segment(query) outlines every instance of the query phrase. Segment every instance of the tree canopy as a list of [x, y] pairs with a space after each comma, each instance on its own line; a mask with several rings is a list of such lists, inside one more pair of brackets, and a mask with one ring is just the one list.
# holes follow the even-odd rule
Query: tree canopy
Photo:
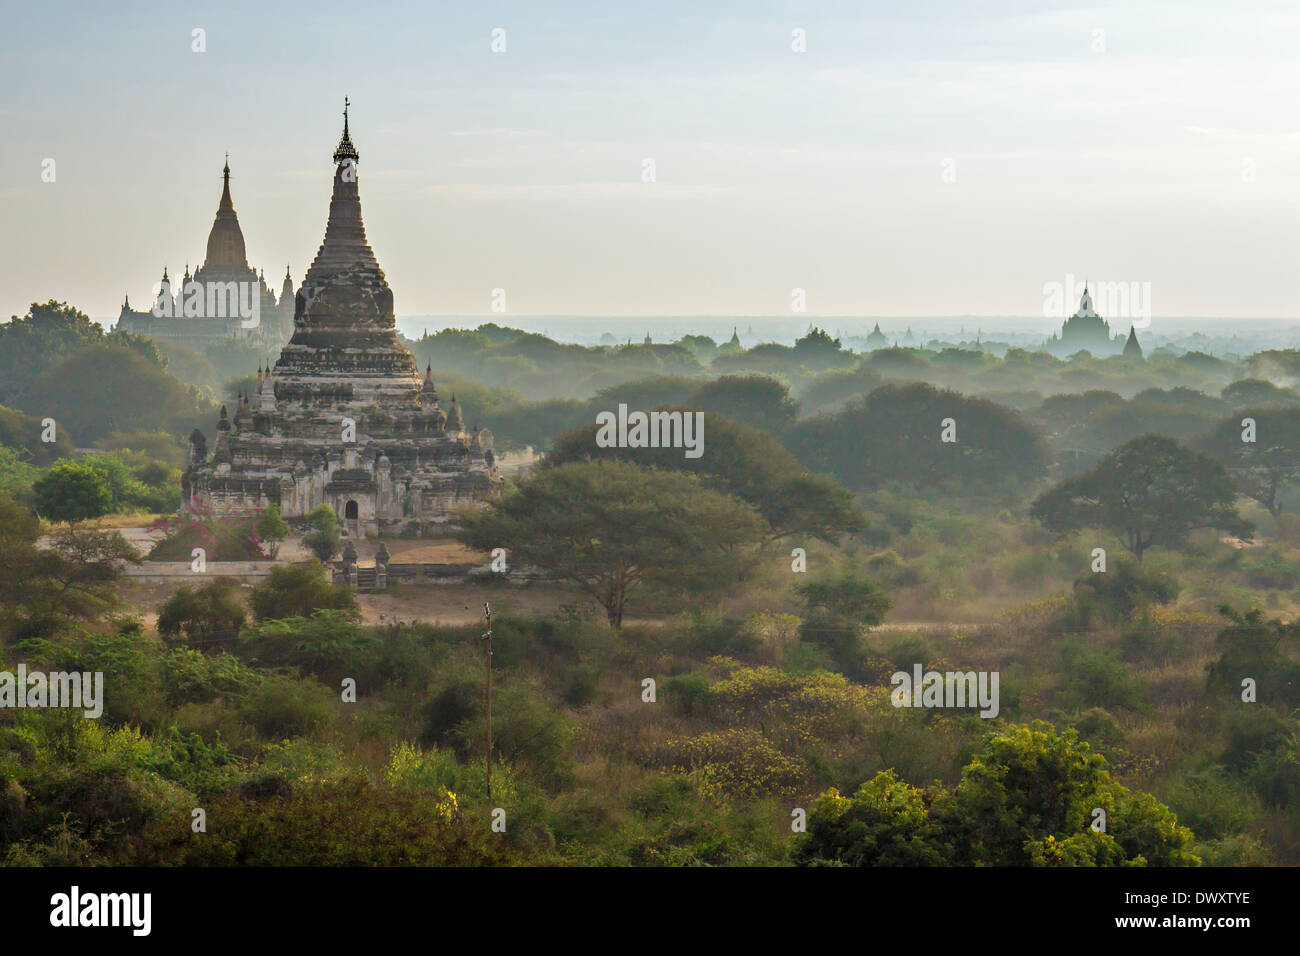
[[1234, 509], [1235, 487], [1222, 465], [1208, 456], [1195, 452], [1162, 435], [1146, 435], [1130, 440], [1109, 454], [1084, 474], [1067, 479], [1038, 497], [1031, 505], [1031, 514], [1052, 532], [1063, 535], [1088, 528], [1107, 529], [1123, 537], [1129, 550], [1141, 561], [1149, 546], [1179, 543], [1192, 529], [1212, 528], [1247, 538], [1253, 529]]
[[[1219, 421], [1209, 433], [1197, 442], [1197, 446], [1223, 464], [1234, 479], [1241, 494], [1261, 503], [1275, 518], [1283, 512], [1284, 504], [1280, 493], [1287, 487], [1300, 483], [1300, 417], [1294, 408], [1270, 407], [1256, 407], [1235, 413]], [[1253, 441], [1243, 440], [1247, 428], [1243, 423], [1246, 418], [1254, 420]]]
[[114, 497], [111, 481], [102, 470], [84, 461], [65, 459], [52, 466], [32, 487], [38, 513], [49, 521], [74, 523], [106, 515], [112, 510]]
[[0, 580], [0, 638], [19, 639], [49, 636], [70, 619], [93, 620], [117, 603], [113, 588], [123, 562], [139, 563], [134, 549], [116, 532], [61, 531], [55, 535], [51, 547], [36, 547], [40, 531], [38, 519], [27, 508], [12, 499], [0, 495]]
[[704, 455], [694, 459], [685, 458], [680, 448], [600, 448], [596, 443], [597, 427], [593, 425], [563, 433], [545, 459], [547, 467], [578, 461], [598, 459], [632, 461], [700, 476], [706, 486], [738, 497], [756, 508], [768, 522], [767, 539], [802, 534], [829, 540], [861, 530], [866, 525], [847, 490], [825, 476], [813, 473], [779, 442], [768, 434], [706, 412], [704, 416]]
[[[951, 792], [936, 784], [922, 789], [902, 781], [894, 771], [881, 771], [847, 799], [832, 788], [818, 799], [809, 817], [807, 834], [792, 850], [796, 863], [865, 866], [917, 866], [964, 865], [1020, 866], [1103, 865], [1199, 866], [1201, 860], [1190, 852], [1193, 837], [1168, 808], [1146, 794], [1132, 792], [1111, 779], [1105, 759], [1079, 740], [1074, 730], [1059, 732], [1044, 721], [991, 733]], [[1104, 831], [1093, 828], [1097, 809], [1105, 812]]]
[[574, 461], [539, 469], [515, 491], [481, 511], [464, 513], [458, 536], [465, 544], [484, 551], [504, 547], [516, 563], [536, 566], [580, 588], [601, 606], [612, 626], [621, 626], [628, 594], [643, 584], [708, 592], [730, 584], [753, 562], [753, 549], [762, 534], [763, 520], [749, 504], [707, 487], [695, 476], [618, 461]]
[[[1050, 451], [1038, 431], [1015, 411], [992, 402], [919, 383], [885, 385], [833, 415], [820, 415], [802, 422], [790, 432], [785, 441], [797, 457], [818, 470], [829, 472], [849, 488], [867, 490], [895, 481], [921, 490], [982, 491], [1019, 488], [1041, 477], [1050, 459]], [[952, 419], [954, 441], [944, 441], [944, 421]]]

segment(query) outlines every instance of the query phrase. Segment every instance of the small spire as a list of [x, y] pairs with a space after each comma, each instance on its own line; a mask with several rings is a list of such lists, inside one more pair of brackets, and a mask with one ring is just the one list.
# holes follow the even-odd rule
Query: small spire
[[230, 170], [227, 152], [226, 161], [223, 170], [223, 191], [219, 206], [218, 212], [227, 211], [233, 212], [233, 202], [231, 198], [230, 187]]
[[359, 161], [359, 155], [350, 138], [348, 108], [350, 104], [349, 98], [345, 97], [344, 122], [344, 131], [334, 154], [333, 159], [336, 164], [349, 159], [355, 163]]

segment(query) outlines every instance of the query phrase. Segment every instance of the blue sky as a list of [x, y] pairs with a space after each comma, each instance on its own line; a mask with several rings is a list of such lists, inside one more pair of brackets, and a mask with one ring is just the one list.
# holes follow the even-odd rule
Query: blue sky
[[[20, 313], [32, 299], [64, 298], [96, 316], [114, 316], [125, 291], [143, 303], [165, 263], [175, 272], [201, 259], [229, 149], [235, 199], [252, 262], [278, 284], [287, 262], [299, 280], [322, 236], [343, 95], [350, 95], [367, 230], [403, 314], [489, 315], [492, 289], [505, 288], [510, 314], [743, 315], [788, 313], [793, 288], [805, 289], [809, 315], [1040, 314], [1044, 285], [1072, 275], [1150, 283], [1155, 315], [1296, 317], [1291, 265], [1300, 249], [1300, 83], [1292, 53], [1300, 44], [1297, 4], [945, 2], [909, 3], [362, 3], [80, 4], [9, 6], [0, 43], [0, 116], [7, 146], [0, 154], [0, 310]], [[206, 53], [191, 52], [192, 29], [206, 30]], [[492, 29], [505, 29], [506, 53], [491, 52]], [[57, 181], [41, 182], [43, 159], [56, 160]], [[793, 30], [806, 30], [807, 52], [791, 50]], [[642, 182], [644, 160], [654, 160], [656, 182]]]

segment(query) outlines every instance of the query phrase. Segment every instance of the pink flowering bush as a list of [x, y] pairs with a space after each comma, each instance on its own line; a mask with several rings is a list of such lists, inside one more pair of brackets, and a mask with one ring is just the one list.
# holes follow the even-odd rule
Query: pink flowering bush
[[203, 548], [209, 561], [255, 561], [272, 559], [256, 532], [257, 516], [230, 518], [216, 518], [210, 507], [193, 498], [188, 510], [182, 514], [161, 518], [148, 526], [148, 530], [162, 535], [149, 552], [148, 561], [191, 561], [193, 548]]

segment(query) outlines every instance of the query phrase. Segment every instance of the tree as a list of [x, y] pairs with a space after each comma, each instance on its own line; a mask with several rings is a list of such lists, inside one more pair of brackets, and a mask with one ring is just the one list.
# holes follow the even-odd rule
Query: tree
[[829, 478], [812, 472], [774, 438], [756, 429], [704, 412], [705, 454], [695, 459], [687, 459], [680, 449], [600, 448], [596, 442], [597, 426], [589, 425], [560, 435], [542, 467], [589, 460], [617, 460], [643, 462], [658, 468], [699, 475], [707, 486], [739, 498], [756, 508], [767, 521], [766, 540], [772, 541], [798, 533], [831, 541], [862, 530], [866, 524], [848, 491]]
[[319, 561], [314, 560], [307, 563], [273, 568], [265, 579], [252, 588], [249, 604], [257, 621], [295, 617], [309, 618], [318, 609], [356, 612], [357, 607], [354, 595], [346, 584], [335, 584], [327, 579], [325, 568]]
[[[996, 865], [1093, 864], [1199, 865], [1200, 860], [1188, 851], [1194, 838], [1187, 828], [1178, 826], [1174, 813], [1145, 794], [1135, 794], [1111, 779], [1105, 758], [1080, 741], [1074, 729], [1059, 732], [1043, 720], [991, 734], [981, 751], [964, 770], [947, 810], [962, 862]], [[1094, 809], [1106, 811], [1106, 833], [1090, 833]]]
[[884, 380], [880, 373], [861, 361], [855, 369], [828, 371], [818, 375], [800, 392], [800, 402], [806, 414], [836, 407], [853, 398], [865, 395], [881, 385]]
[[733, 581], [751, 561], [764, 524], [750, 505], [707, 487], [696, 477], [619, 461], [573, 462], [539, 469], [515, 491], [481, 511], [464, 513], [458, 538], [468, 545], [485, 551], [505, 547], [518, 563], [537, 566], [582, 589], [604, 609], [611, 626], [621, 626], [628, 593], [645, 583], [700, 592], [721, 588]]
[[[1074, 730], [1059, 732], [1044, 721], [991, 733], [951, 792], [936, 784], [922, 791], [901, 781], [893, 771], [884, 771], [862, 785], [851, 800], [832, 790], [819, 797], [808, 820], [808, 834], [792, 846], [795, 863], [869, 866], [964, 865], [995, 866], [1067, 866], [1092, 865], [1199, 866], [1201, 860], [1190, 852], [1193, 836], [1168, 808], [1144, 793], [1134, 793], [1111, 779], [1105, 759], [1079, 740]], [[1106, 811], [1105, 832], [1092, 830], [1096, 809]]]
[[11, 406], [25, 390], [25, 384], [33, 377], [84, 346], [103, 343], [105, 336], [103, 327], [91, 320], [86, 314], [64, 302], [50, 300], [45, 303], [32, 303], [25, 316], [12, 316], [10, 322], [0, 326], [0, 402]]
[[995, 491], [1005, 492], [1040, 479], [1050, 460], [1050, 451], [1038, 431], [1015, 411], [992, 402], [919, 383], [884, 385], [833, 415], [819, 415], [803, 421], [786, 436], [786, 444], [799, 459], [820, 471], [828, 472], [849, 488], [871, 491], [891, 482], [906, 483], [919, 491], [963, 493]]
[[1240, 408], [1266, 406], [1276, 406], [1293, 407], [1300, 404], [1300, 394], [1291, 389], [1280, 387], [1269, 381], [1255, 378], [1236, 380], [1221, 391], [1221, 398], [1235, 409]]
[[67, 529], [55, 534], [51, 547], [37, 547], [39, 520], [27, 508], [10, 498], [0, 496], [0, 615], [0, 636], [15, 640], [33, 637], [48, 637], [70, 619], [94, 620], [117, 602], [112, 587], [124, 562], [140, 563], [134, 549], [117, 532], [89, 532]]
[[267, 545], [268, 551], [271, 557], [275, 559], [282, 542], [289, 536], [289, 527], [282, 517], [278, 505], [271, 504], [259, 514], [255, 528], [259, 539]]
[[793, 354], [798, 364], [810, 368], [822, 369], [849, 364], [855, 359], [850, 351], [842, 350], [841, 341], [820, 328], [812, 327], [807, 334], [795, 341]]
[[1030, 513], [1052, 532], [1063, 535], [1087, 528], [1104, 528], [1122, 536], [1139, 563], [1150, 546], [1175, 544], [1196, 528], [1213, 528], [1248, 538], [1254, 529], [1234, 509], [1235, 488], [1224, 467], [1212, 458], [1187, 449], [1174, 440], [1160, 435], [1144, 435], [1124, 443], [1080, 476], [1067, 479], [1034, 500]]
[[1216, 635], [1215, 644], [1220, 656], [1207, 667], [1208, 687], [1236, 695], [1241, 692], [1243, 679], [1249, 678], [1256, 682], [1258, 702], [1275, 706], [1280, 711], [1288, 713], [1300, 705], [1300, 628], [1300, 624], [1264, 619], [1262, 610], [1255, 609], [1243, 614], [1224, 604], [1218, 611], [1231, 622]]
[[1131, 620], [1137, 609], [1154, 604], [1167, 604], [1175, 599], [1179, 591], [1177, 584], [1165, 575], [1150, 571], [1128, 559], [1114, 561], [1105, 573], [1086, 572], [1074, 581], [1073, 600], [1081, 625], [1087, 626], [1097, 617], [1110, 627]]
[[752, 374], [723, 376], [698, 387], [685, 404], [711, 412], [733, 422], [774, 433], [779, 433], [796, 420], [799, 410], [799, 403], [789, 395], [789, 386], [769, 376]]
[[222, 576], [197, 589], [186, 586], [180, 588], [159, 607], [157, 626], [159, 633], [172, 638], [183, 634], [188, 642], [202, 644], [201, 650], [210, 653], [223, 647], [235, 646], [236, 638], [246, 619], [245, 609], [239, 597], [240, 583], [237, 578]]
[[34, 484], [33, 489], [37, 510], [40, 515], [49, 521], [74, 523], [103, 516], [111, 511], [113, 503], [112, 487], [102, 471], [84, 461], [64, 459], [56, 463]]
[[55, 441], [47, 442], [42, 439], [46, 430], [41, 417], [32, 416], [13, 409], [0, 407], [0, 444], [17, 450], [20, 458], [34, 465], [45, 466], [60, 458], [71, 457], [74, 453], [74, 446], [66, 430], [55, 427]]
[[892, 605], [891, 598], [872, 581], [847, 574], [834, 581], [813, 581], [795, 586], [794, 590], [805, 606], [805, 611], [810, 617], [827, 616], [838, 621], [874, 626], [882, 622], [885, 615]]
[[0, 443], [0, 494], [24, 501], [31, 499], [33, 486], [40, 476], [40, 469], [28, 463], [12, 448]]
[[795, 862], [804, 865], [833, 862], [849, 866], [938, 866], [950, 863], [951, 851], [944, 836], [942, 822], [930, 812], [934, 794], [910, 786], [892, 770], [881, 772], [861, 786], [851, 799], [842, 797], [834, 787], [818, 797], [809, 818], [807, 837], [795, 844], [792, 855]]
[[333, 509], [328, 504], [322, 504], [307, 516], [307, 520], [314, 530], [303, 537], [303, 544], [323, 563], [330, 561], [341, 550], [342, 540], [337, 528], [337, 517]]
[[1136, 437], [1146, 434], [1158, 434], [1182, 441], [1189, 441], [1206, 430], [1225, 408], [1220, 400], [1188, 388], [1176, 388], [1167, 392], [1157, 389], [1146, 389], [1122, 405], [1098, 409], [1088, 417], [1077, 439], [1080, 447], [1102, 454]]
[[829, 649], [840, 671], [854, 678], [865, 678], [862, 627], [879, 625], [892, 605], [890, 597], [872, 581], [845, 573], [838, 580], [810, 582], [794, 586], [794, 592], [804, 604], [805, 618], [799, 633], [812, 642]]
[[[1300, 418], [1294, 408], [1258, 407], [1235, 413], [1220, 421], [1207, 436], [1198, 443], [1198, 447], [1218, 460], [1228, 469], [1241, 493], [1263, 505], [1275, 519], [1285, 509], [1278, 493], [1286, 486], [1300, 482]], [[1254, 420], [1254, 441], [1243, 441], [1246, 428], [1242, 423], [1247, 417]]]

